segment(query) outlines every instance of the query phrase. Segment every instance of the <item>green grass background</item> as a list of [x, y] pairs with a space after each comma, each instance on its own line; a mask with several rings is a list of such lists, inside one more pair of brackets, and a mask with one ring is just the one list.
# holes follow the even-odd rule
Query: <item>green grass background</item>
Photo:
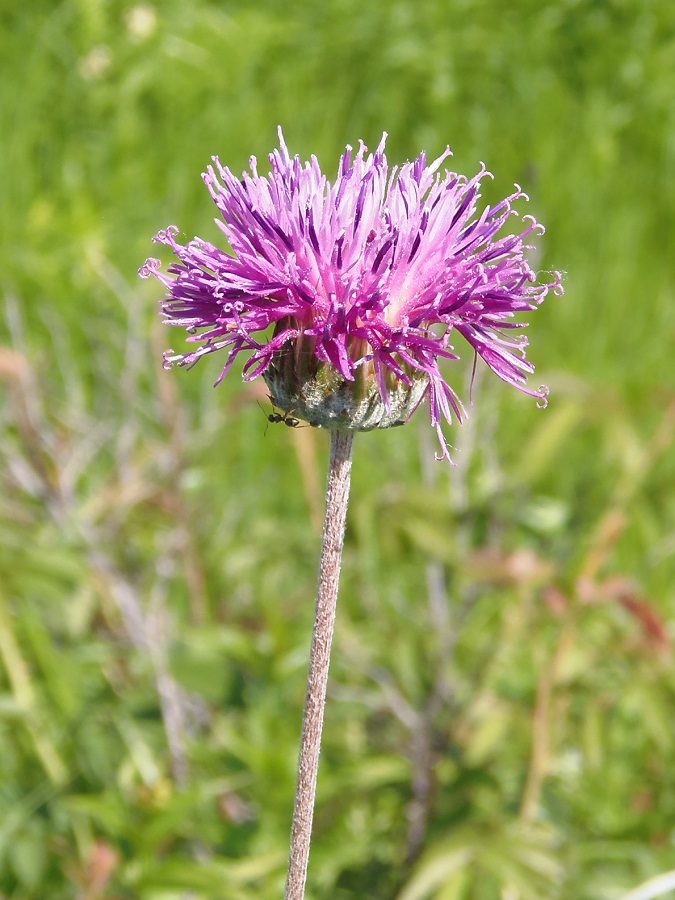
[[[320, 534], [327, 435], [267, 425], [256, 401], [266, 396], [232, 375], [213, 391], [218, 363], [210, 358], [190, 373], [161, 371], [161, 351], [183, 340], [157, 323], [158, 285], [136, 279], [156, 231], [170, 224], [215, 241], [214, 210], [199, 176], [214, 153], [237, 172], [256, 153], [263, 171], [280, 123], [292, 152], [315, 153], [331, 175], [345, 143], [375, 145], [385, 129], [392, 163], [452, 145], [456, 170], [473, 175], [482, 159], [496, 176], [485, 201], [505, 196], [516, 181], [532, 196], [528, 211], [547, 225], [539, 268], [566, 270], [566, 298], [550, 298], [532, 319], [530, 355], [552, 395], [546, 412], [484, 371], [477, 378], [471, 422], [450, 432], [457, 468], [433, 463], [434, 441], [424, 411], [407, 428], [358, 437], [308, 891], [311, 900], [619, 900], [643, 881], [675, 868], [675, 670], [672, 661], [675, 567], [675, 400], [673, 366], [675, 335], [675, 5], [669, 0], [335, 0], [127, 3], [118, 0], [2, 1], [0, 5], [0, 379], [0, 896], [6, 900], [271, 900], [282, 895]], [[457, 367], [453, 382], [466, 397], [469, 369]]]

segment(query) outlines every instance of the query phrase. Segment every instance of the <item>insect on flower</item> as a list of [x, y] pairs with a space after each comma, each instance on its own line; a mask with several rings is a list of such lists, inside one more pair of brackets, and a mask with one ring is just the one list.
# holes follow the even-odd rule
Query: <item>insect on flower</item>
[[283, 423], [288, 427], [297, 428], [300, 424], [300, 420], [292, 416], [288, 413], [282, 413], [276, 412], [268, 414], [267, 418], [270, 423]]
[[546, 403], [547, 388], [530, 389], [526, 378], [535, 370], [525, 355], [527, 339], [516, 331], [527, 323], [515, 321], [516, 315], [536, 309], [550, 291], [563, 293], [559, 272], [540, 283], [526, 258], [531, 236], [544, 231], [531, 216], [523, 217], [520, 232], [501, 234], [518, 200], [528, 199], [519, 187], [498, 204], [478, 210], [480, 180], [489, 175], [484, 166], [472, 179], [442, 169], [450, 148], [428, 165], [424, 152], [415, 160], [390, 169], [384, 152], [386, 134], [373, 154], [361, 142], [355, 155], [348, 145], [331, 183], [322, 172], [315, 157], [303, 164], [298, 156], [291, 157], [279, 129], [280, 147], [270, 155], [270, 175], [259, 175], [255, 157], [240, 180], [216, 158], [203, 176], [220, 215], [216, 221], [232, 252], [198, 238], [181, 245], [173, 225], [154, 238], [174, 251], [176, 259], [164, 273], [159, 259], [148, 259], [139, 274], [159, 278], [168, 293], [161, 306], [167, 323], [186, 329], [193, 350], [165, 353], [165, 367], [193, 365], [206, 355], [227, 349], [227, 357], [216, 384], [224, 378], [241, 352], [249, 353], [242, 370], [245, 381], [262, 375], [281, 413], [270, 414], [290, 426], [301, 419], [330, 429], [362, 431], [404, 424], [425, 399], [441, 446], [441, 458], [449, 456], [441, 422], [463, 421], [467, 412], [445, 374], [459, 357], [451, 340], [463, 341], [504, 381]]

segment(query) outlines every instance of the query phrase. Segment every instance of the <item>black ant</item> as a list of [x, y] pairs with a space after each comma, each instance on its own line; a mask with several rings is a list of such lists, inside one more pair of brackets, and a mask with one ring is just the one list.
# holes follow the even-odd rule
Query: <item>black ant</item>
[[267, 415], [268, 421], [271, 423], [283, 423], [288, 427], [295, 428], [300, 425], [300, 419], [293, 417], [288, 413], [273, 412]]
[[296, 428], [301, 426], [301, 421], [287, 412], [275, 412], [266, 414], [267, 422], [275, 424], [282, 423], [291, 428]]

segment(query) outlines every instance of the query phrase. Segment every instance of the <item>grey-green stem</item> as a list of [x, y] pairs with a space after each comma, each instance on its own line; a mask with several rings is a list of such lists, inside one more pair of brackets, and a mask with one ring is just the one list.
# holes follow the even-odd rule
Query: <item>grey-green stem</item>
[[354, 432], [332, 430], [325, 516], [316, 608], [303, 720], [288, 872], [284, 900], [304, 900], [320, 751], [332, 640], [334, 628], [346, 517], [350, 485], [352, 450]]

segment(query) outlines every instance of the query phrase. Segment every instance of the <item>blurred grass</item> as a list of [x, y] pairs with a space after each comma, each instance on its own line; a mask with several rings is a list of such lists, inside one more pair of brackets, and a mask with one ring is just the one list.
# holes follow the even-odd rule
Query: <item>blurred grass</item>
[[199, 176], [213, 153], [240, 170], [253, 152], [264, 161], [282, 123], [291, 151], [317, 155], [329, 173], [344, 145], [362, 138], [373, 147], [386, 129], [391, 162], [452, 146], [458, 171], [475, 172], [481, 159], [497, 176], [485, 199], [501, 198], [516, 180], [531, 194], [530, 211], [548, 226], [539, 267], [566, 269], [566, 299], [550, 299], [532, 320], [530, 354], [553, 394], [546, 413], [494, 380], [478, 378], [472, 421], [453, 435], [457, 469], [433, 466], [433, 445], [423, 413], [405, 429], [359, 438], [308, 897], [463, 900], [614, 900], [673, 864], [675, 671], [671, 659], [675, 541], [674, 397], [675, 7], [666, 0], [567, 0], [552, 3], [403, 0], [161, 4], [35, 0], [0, 6], [2, 89], [0, 93], [0, 250], [2, 267], [0, 569], [0, 896], [14, 900], [272, 898], [282, 893], [322, 508], [325, 435], [268, 427], [256, 401], [266, 397], [230, 378], [215, 392], [208, 360], [189, 375], [163, 372], [158, 360], [171, 337], [156, 323], [157, 288], [135, 279], [155, 231], [175, 221], [186, 234], [216, 235], [212, 208]]

